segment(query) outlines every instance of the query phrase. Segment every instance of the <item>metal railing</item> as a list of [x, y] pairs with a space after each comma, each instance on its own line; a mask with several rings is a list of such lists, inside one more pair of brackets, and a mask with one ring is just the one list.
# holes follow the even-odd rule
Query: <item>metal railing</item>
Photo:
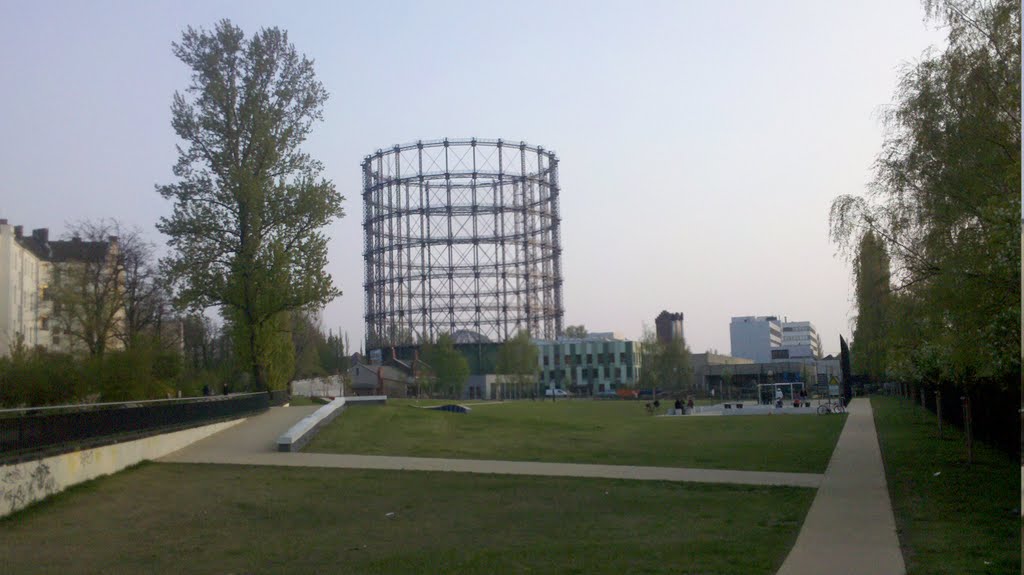
[[282, 403], [279, 391], [272, 394], [261, 392], [185, 399], [140, 401], [116, 403], [0, 410], [0, 461], [25, 458], [43, 453], [48, 455], [127, 440], [246, 416], [264, 411], [270, 406]]

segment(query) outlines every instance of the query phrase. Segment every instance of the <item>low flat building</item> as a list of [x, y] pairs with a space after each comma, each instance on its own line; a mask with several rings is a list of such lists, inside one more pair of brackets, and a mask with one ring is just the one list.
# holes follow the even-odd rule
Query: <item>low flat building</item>
[[843, 378], [839, 356], [834, 356], [830, 354], [821, 359], [816, 362], [816, 371], [819, 386], [827, 386], [834, 378], [837, 384], [842, 384]]
[[351, 366], [348, 371], [353, 395], [386, 395], [390, 397], [407, 397], [409, 388], [414, 383], [411, 377], [400, 369], [389, 365], [376, 365], [359, 362]]
[[691, 389], [697, 390], [701, 390], [705, 393], [710, 393], [712, 387], [709, 383], [708, 376], [710, 373], [709, 366], [743, 365], [754, 364], [753, 360], [745, 358], [738, 358], [727, 355], [710, 352], [690, 354], [690, 361], [692, 373]]
[[705, 373], [705, 381], [709, 390], [714, 389], [716, 397], [739, 399], [752, 399], [758, 397], [757, 384], [797, 382], [804, 383], [809, 393], [814, 390], [815, 376], [814, 367], [799, 361], [777, 361], [771, 362], [736, 364], [712, 364], [707, 366]]

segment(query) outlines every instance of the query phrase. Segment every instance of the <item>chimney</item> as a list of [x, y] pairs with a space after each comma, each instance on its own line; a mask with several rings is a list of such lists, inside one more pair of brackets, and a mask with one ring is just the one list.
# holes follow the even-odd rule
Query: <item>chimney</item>
[[19, 225], [14, 227], [14, 229], [15, 237], [20, 239], [23, 235], [23, 226]]
[[44, 244], [48, 243], [48, 228], [42, 228], [33, 230], [32, 235], [33, 238]]

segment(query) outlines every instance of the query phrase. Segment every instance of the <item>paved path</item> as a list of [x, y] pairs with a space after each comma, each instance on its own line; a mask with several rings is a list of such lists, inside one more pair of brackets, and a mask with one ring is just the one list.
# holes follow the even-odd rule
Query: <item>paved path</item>
[[289, 453], [276, 451], [276, 439], [293, 424], [316, 410], [318, 406], [298, 407], [277, 407], [165, 457], [159, 461], [173, 462], [377, 469], [448, 471], [495, 474], [590, 477], [625, 479], [682, 481], [763, 485], [778, 485], [817, 488], [823, 479], [821, 474], [654, 467], [510, 461], [425, 458], [314, 453]]
[[216, 463], [216, 459], [239, 455], [277, 451], [277, 438], [299, 421], [319, 409], [322, 405], [303, 406], [271, 407], [267, 412], [251, 417], [239, 424], [208, 437], [163, 458], [159, 461], [186, 461], [180, 457]]
[[906, 573], [896, 529], [869, 399], [857, 398], [849, 405], [849, 415], [821, 484], [793, 548], [777, 575], [838, 575], [851, 574], [896, 575]]

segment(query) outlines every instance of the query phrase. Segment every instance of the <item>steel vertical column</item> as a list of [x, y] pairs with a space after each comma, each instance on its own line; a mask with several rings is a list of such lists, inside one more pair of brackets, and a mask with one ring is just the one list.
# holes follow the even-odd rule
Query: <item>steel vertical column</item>
[[553, 242], [552, 253], [553, 278], [555, 306], [554, 312], [555, 328], [554, 338], [562, 335], [564, 313], [562, 287], [563, 283], [561, 261], [562, 251], [560, 229], [561, 222], [559, 201], [560, 191], [558, 168], [559, 161], [553, 153], [549, 155], [550, 175], [550, 192], [551, 226]]

